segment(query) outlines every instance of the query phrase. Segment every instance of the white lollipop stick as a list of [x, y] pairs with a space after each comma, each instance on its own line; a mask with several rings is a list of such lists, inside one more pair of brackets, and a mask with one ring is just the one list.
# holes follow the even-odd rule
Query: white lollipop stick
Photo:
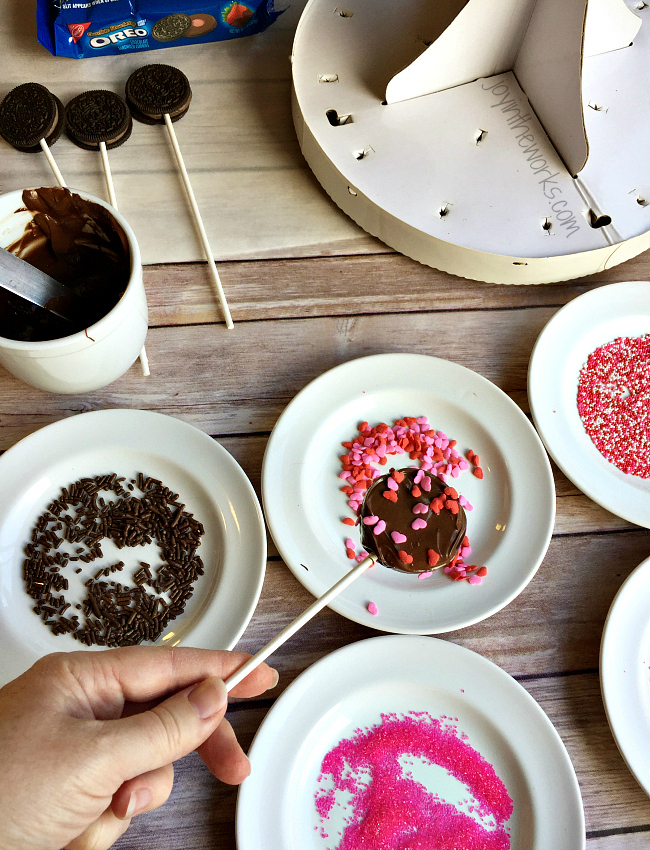
[[110, 204], [117, 210], [117, 203], [112, 175], [108, 158], [106, 143], [100, 140], [99, 145], [106, 182]]
[[63, 178], [61, 173], [56, 163], [49, 147], [44, 137], [39, 143], [54, 174], [59, 186], [65, 188], [67, 185]]
[[[100, 140], [99, 145], [109, 198], [109, 203], [116, 209], [118, 209], [115, 191], [107, 152], [106, 143]], [[147, 354], [144, 345], [139, 355], [143, 376], [149, 376], [150, 372]]]
[[188, 196], [207, 262], [214, 286], [222, 307], [227, 328], [232, 330], [234, 326], [211, 249], [199, 210], [176, 136], [169, 113], [163, 115], [181, 176]]
[[224, 681], [228, 692], [240, 682], [254, 669], [285, 642], [360, 575], [377, 562], [377, 555], [370, 554], [335, 584], [267, 644]]

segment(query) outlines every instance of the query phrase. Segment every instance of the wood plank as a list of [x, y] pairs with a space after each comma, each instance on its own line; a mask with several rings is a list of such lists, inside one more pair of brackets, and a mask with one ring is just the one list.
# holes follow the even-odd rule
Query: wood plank
[[[583, 799], [587, 832], [650, 824], [650, 801], [631, 774], [617, 748], [608, 725], [601, 697], [598, 675], [590, 674], [521, 682], [543, 708], [565, 744], [578, 778]], [[650, 832], [647, 832], [645, 842], [650, 842]]]
[[[56, 395], [29, 388], [4, 371], [0, 371], [0, 449], [5, 449], [43, 425], [80, 412], [117, 407], [151, 409], [177, 416], [222, 439], [233, 433], [269, 432], [285, 406], [304, 385], [328, 368], [355, 357], [386, 350], [411, 351], [444, 356], [477, 370], [492, 380], [518, 402], [525, 398], [527, 361], [538, 332], [552, 313], [552, 308], [538, 307], [520, 311], [499, 310], [491, 313], [488, 327], [482, 311], [469, 311], [454, 315], [456, 333], [447, 339], [448, 317], [446, 313], [383, 315], [240, 323], [232, 334], [222, 328], [185, 327], [154, 328], [146, 341], [153, 375], [144, 380], [136, 363], [123, 377], [104, 390], [75, 396]], [[630, 528], [629, 524], [596, 506], [554, 469], [559, 501], [555, 532], [560, 534]], [[252, 464], [260, 466], [262, 447], [250, 446]], [[242, 446], [243, 456], [250, 450]]]
[[647, 829], [640, 830], [636, 833], [632, 832], [599, 837], [590, 837], [587, 841], [587, 850], [646, 850], [650, 845], [650, 824]]
[[314, 318], [264, 322], [240, 322], [232, 332], [222, 326], [188, 326], [151, 329], [146, 341], [152, 375], [144, 379], [137, 363], [125, 375], [104, 389], [85, 394], [62, 396], [31, 389], [4, 371], [0, 374], [0, 448], [4, 448], [44, 424], [78, 412], [115, 407], [145, 408], [177, 416], [214, 435], [269, 432], [285, 406], [306, 384], [326, 370], [354, 358], [387, 351], [422, 353], [450, 359], [481, 373], [507, 393], [525, 390], [528, 362], [534, 342], [555, 309], [542, 307], [522, 310], [490, 312], [488, 321], [483, 311], [468, 311], [456, 314], [434, 313]]
[[[650, 251], [639, 257], [600, 274], [572, 282], [531, 286], [502, 286], [461, 279], [428, 267], [401, 255], [392, 253], [373, 255], [248, 262], [223, 262], [219, 264], [220, 274], [235, 322], [256, 319], [280, 319], [347, 314], [481, 309], [485, 310], [542, 306], [561, 306], [583, 293], [606, 283], [650, 278]], [[152, 327], [161, 325], [222, 322], [205, 263], [144, 267], [144, 277]]]
[[[650, 802], [633, 778], [619, 754], [609, 729], [600, 697], [597, 674], [587, 674], [529, 681], [522, 683], [548, 715], [564, 742], [581, 785], [587, 832], [614, 829], [632, 829], [650, 824]], [[170, 801], [164, 809], [136, 818], [128, 833], [115, 845], [118, 850], [139, 850], [155, 837], [156, 847], [173, 850], [182, 845], [185, 850], [234, 850], [235, 792], [212, 778], [194, 754], [178, 763], [176, 784]], [[247, 750], [267, 708], [240, 705], [228, 714], [241, 743]], [[632, 850], [648, 846], [650, 832], [590, 839], [587, 850]]]
[[[630, 532], [554, 538], [539, 571], [517, 599], [488, 619], [467, 628], [440, 636], [482, 654], [512, 675], [536, 675], [598, 668], [600, 642], [605, 618], [615, 594], [628, 575], [641, 561], [650, 556], [650, 530]], [[327, 608], [305, 626], [269, 659], [281, 674], [281, 686], [285, 687], [304, 669], [326, 654], [352, 642], [379, 634], [374, 630], [349, 621]], [[281, 560], [273, 560], [268, 563], [263, 591], [255, 613], [237, 648], [252, 653], [257, 651], [314, 600], [298, 582]]]

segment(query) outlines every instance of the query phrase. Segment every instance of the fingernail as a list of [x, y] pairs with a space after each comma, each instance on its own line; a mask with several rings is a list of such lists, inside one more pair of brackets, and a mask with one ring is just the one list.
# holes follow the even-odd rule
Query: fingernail
[[273, 682], [269, 689], [273, 689], [274, 688], [278, 685], [279, 679], [279, 672], [274, 668], [269, 668], [272, 670], [273, 676]]
[[202, 719], [207, 719], [217, 713], [227, 702], [227, 691], [224, 682], [219, 678], [214, 677], [205, 680], [197, 685], [188, 695], [188, 700], [191, 704], [199, 717]]
[[152, 798], [151, 791], [147, 788], [141, 788], [131, 793], [125, 815], [125, 819], [128, 819], [144, 811], [149, 804]]

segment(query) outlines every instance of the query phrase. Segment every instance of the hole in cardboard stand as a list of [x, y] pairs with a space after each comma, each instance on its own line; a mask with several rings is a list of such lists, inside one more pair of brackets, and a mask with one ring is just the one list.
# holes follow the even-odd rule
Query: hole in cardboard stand
[[345, 18], [349, 18], [353, 16], [353, 11], [347, 10], [341, 7], [336, 7], [333, 12], [341, 17]]
[[550, 232], [552, 228], [552, 223], [548, 217], [546, 217], [543, 221], [541, 227], [542, 225], [542, 228], [545, 232], [550, 234]]
[[611, 223], [612, 220], [610, 216], [605, 214], [599, 216], [592, 208], [588, 212], [588, 220], [591, 227], [595, 229], [607, 226]]
[[318, 83], [329, 83], [338, 82], [339, 78], [338, 79], [338, 74], [334, 73], [324, 74], [318, 74]]
[[448, 215], [450, 211], [450, 206], [452, 205], [448, 203], [444, 203], [441, 207], [438, 212], [439, 217], [442, 218]]
[[352, 153], [356, 160], [361, 160], [367, 157], [374, 150], [368, 145], [366, 148], [353, 151]]
[[475, 141], [477, 145], [484, 140], [485, 136], [487, 135], [487, 131], [486, 131], [482, 129], [478, 129], [475, 134]]
[[330, 109], [326, 111], [326, 116], [329, 122], [333, 126], [340, 126], [353, 123], [352, 115], [350, 114], [339, 115], [335, 109]]
[[350, 186], [347, 187], [347, 188], [350, 195], [355, 197], [357, 196], [357, 192]]

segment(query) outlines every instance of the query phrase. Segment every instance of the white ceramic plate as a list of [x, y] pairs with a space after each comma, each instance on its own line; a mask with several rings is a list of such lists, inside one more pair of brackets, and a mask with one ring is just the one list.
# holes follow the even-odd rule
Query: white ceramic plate
[[646, 793], [650, 795], [650, 558], [642, 562], [628, 577], [619, 590], [611, 606], [605, 623], [600, 654], [600, 674], [602, 694], [610, 727], [619, 749], [629, 768]]
[[[82, 477], [115, 472], [131, 478], [139, 471], [158, 479], [179, 494], [189, 510], [206, 528], [198, 553], [205, 564], [205, 574], [199, 578], [182, 616], [170, 622], [158, 643], [170, 645], [184, 644], [202, 648], [232, 648], [248, 624], [260, 594], [266, 563], [266, 542], [264, 525], [258, 500], [244, 472], [230, 454], [204, 432], [175, 418], [152, 412], [133, 410], [104, 410], [70, 417], [45, 427], [19, 442], [0, 457], [0, 647], [0, 685], [8, 682], [48, 652], [80, 649], [80, 644], [67, 635], [54, 636], [32, 611], [34, 602], [25, 592], [21, 574], [24, 548], [36, 520], [62, 488]], [[81, 598], [82, 581], [97, 570], [97, 562], [86, 565], [78, 577], [65, 571], [71, 583], [65, 599], [76, 601], [75, 594]], [[130, 562], [135, 570], [143, 555], [143, 548], [119, 550], [127, 565], [123, 573], [126, 584]], [[112, 542], [102, 542], [104, 554], [109, 555]]]
[[[358, 729], [380, 723], [380, 713], [423, 711], [436, 718], [452, 718], [458, 730], [468, 736], [467, 743], [493, 765], [514, 803], [513, 813], [508, 823], [512, 850], [544, 850], [564, 848], [579, 850], [585, 846], [585, 827], [579, 788], [569, 757], [555, 729], [533, 698], [508, 674], [476, 653], [447, 641], [419, 636], [385, 636], [355, 643], [325, 657], [298, 677], [274, 705], [256, 735], [250, 753], [252, 770], [239, 791], [236, 828], [238, 850], [324, 850], [337, 844], [319, 837], [320, 820], [314, 802], [322, 760], [327, 752]], [[456, 806], [468, 798], [468, 788], [449, 777], [445, 771], [431, 766], [415, 778]]]
[[[357, 542], [359, 531], [342, 524], [341, 518], [352, 515], [340, 486], [342, 442], [352, 440], [364, 419], [372, 425], [406, 416], [428, 416], [431, 425], [456, 440], [463, 454], [470, 447], [479, 455], [485, 478], [480, 481], [467, 470], [453, 484], [475, 507], [468, 515], [468, 534], [472, 548], [471, 563], [488, 566], [488, 575], [481, 585], [450, 581], [440, 570], [425, 580], [380, 566], [373, 567], [330, 603], [330, 607], [347, 618], [377, 629], [407, 634], [443, 633], [475, 623], [498, 611], [518, 595], [534, 575], [548, 548], [554, 522], [555, 492], [548, 457], [534, 429], [516, 404], [492, 383], [471, 370], [448, 361], [422, 355], [384, 354], [350, 361], [323, 374], [302, 390], [283, 412], [274, 429], [265, 453], [262, 486], [265, 514], [272, 536], [283, 558], [300, 582], [318, 598], [353, 565], [345, 556], [344, 541], [349, 535]], [[404, 455], [393, 455], [387, 468], [413, 463]], [[378, 616], [372, 616], [365, 608], [370, 600], [378, 606]]]
[[622, 336], [637, 337], [650, 333], [650, 282], [625, 282], [604, 286], [586, 293], [572, 301], [555, 314], [539, 336], [532, 353], [528, 377], [528, 394], [534, 422], [551, 456], [565, 475], [587, 496], [612, 513], [638, 525], [650, 528], [650, 480], [625, 474], [603, 457], [587, 435], [577, 410], [578, 374], [595, 348]]

